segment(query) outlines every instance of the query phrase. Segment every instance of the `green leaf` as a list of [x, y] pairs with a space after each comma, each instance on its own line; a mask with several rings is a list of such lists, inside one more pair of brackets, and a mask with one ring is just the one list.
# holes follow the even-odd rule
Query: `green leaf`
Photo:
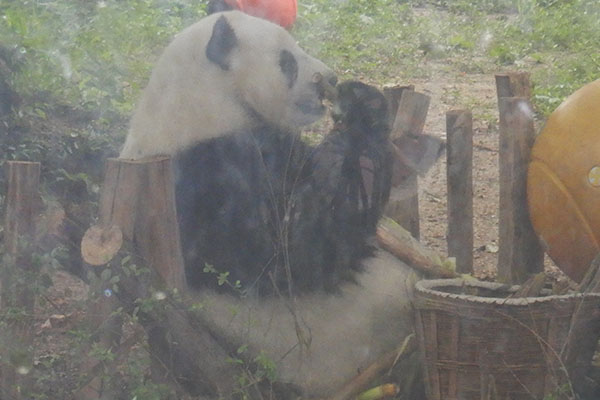
[[111, 277], [112, 273], [110, 269], [106, 268], [101, 272], [100, 279], [105, 282], [108, 282]]

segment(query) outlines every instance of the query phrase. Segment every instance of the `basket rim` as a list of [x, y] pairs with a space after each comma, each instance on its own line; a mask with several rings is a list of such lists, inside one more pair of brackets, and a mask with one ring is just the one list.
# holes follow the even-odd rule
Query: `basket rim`
[[415, 287], [416, 292], [435, 296], [448, 299], [459, 299], [474, 302], [489, 304], [518, 305], [518, 306], [557, 301], [574, 300], [581, 300], [593, 297], [600, 301], [600, 293], [572, 293], [564, 295], [553, 295], [537, 297], [503, 298], [499, 297], [487, 297], [465, 294], [457, 294], [436, 290], [437, 287], [444, 286], [462, 287], [464, 286], [494, 290], [498, 290], [504, 288], [511, 292], [515, 291], [521, 286], [517, 285], [510, 286], [496, 282], [489, 282], [472, 279], [456, 278], [450, 279], [427, 279], [416, 282]]

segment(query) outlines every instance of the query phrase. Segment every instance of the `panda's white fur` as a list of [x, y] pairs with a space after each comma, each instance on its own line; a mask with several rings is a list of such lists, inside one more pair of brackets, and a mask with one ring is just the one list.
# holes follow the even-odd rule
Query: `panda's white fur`
[[[307, 55], [286, 31], [271, 23], [234, 11], [209, 16], [179, 34], [160, 57], [131, 122], [130, 131], [120, 157], [137, 159], [160, 154], [174, 155], [195, 144], [232, 132], [249, 131], [256, 122], [256, 113], [261, 119], [284, 130], [296, 129], [319, 118], [324, 111], [313, 81], [314, 74], [319, 72], [326, 80], [335, 76], [323, 63]], [[291, 299], [240, 299], [232, 295], [215, 293], [207, 289], [198, 293], [199, 300], [203, 302], [205, 315], [224, 336], [246, 344], [255, 352], [263, 352], [277, 364], [280, 381], [295, 383], [302, 387], [307, 397], [327, 396], [384, 353], [393, 350], [412, 329], [410, 303], [413, 274], [411, 269], [387, 253], [380, 251], [365, 261], [365, 270], [356, 277], [357, 282], [344, 282], [335, 295], [318, 292], [301, 294]], [[208, 59], [205, 51], [214, 26], [224, 16], [240, 41], [228, 56], [226, 70]], [[278, 59], [281, 48], [290, 51], [298, 62], [298, 73], [296, 83], [290, 88], [281, 73]]]
[[276, 364], [280, 381], [293, 383], [301, 387], [306, 398], [326, 398], [331, 396], [353, 377], [383, 355], [396, 349], [407, 335], [412, 332], [413, 320], [411, 305], [412, 288], [417, 277], [411, 269], [388, 253], [379, 250], [374, 257], [367, 260], [365, 270], [358, 278], [358, 283], [343, 283], [338, 294], [315, 293], [299, 295], [293, 301], [280, 299], [238, 299], [226, 294], [198, 294], [198, 300], [204, 304], [204, 316], [220, 329], [219, 334], [236, 342], [248, 345], [250, 350], [256, 353], [262, 352]]
[[[306, 54], [287, 31], [275, 24], [237, 11], [212, 14], [189, 27], [176, 36], [159, 59], [132, 118], [128, 135], [120, 157], [136, 159], [160, 154], [171, 155], [195, 143], [235, 131], [251, 128], [255, 121], [255, 116], [249, 111], [248, 106], [264, 120], [283, 129], [292, 129], [312, 123], [324, 115], [325, 110], [312, 78], [318, 73], [326, 80], [334, 77], [334, 73], [320, 61]], [[228, 56], [229, 69], [225, 70], [207, 58], [205, 51], [216, 21], [223, 16], [235, 28], [235, 35], [241, 40]], [[279, 58], [281, 49], [289, 51], [296, 59], [298, 67], [296, 83], [290, 89], [280, 69]]]

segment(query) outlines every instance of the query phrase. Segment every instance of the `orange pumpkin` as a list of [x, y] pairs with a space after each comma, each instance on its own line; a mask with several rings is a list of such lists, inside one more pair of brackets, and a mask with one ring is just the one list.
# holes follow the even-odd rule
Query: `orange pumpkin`
[[600, 253], [600, 79], [581, 88], [566, 99], [551, 115], [533, 147], [528, 173], [528, 202], [532, 223], [537, 234], [541, 239], [549, 255], [561, 270], [577, 282], [581, 281], [595, 256]]

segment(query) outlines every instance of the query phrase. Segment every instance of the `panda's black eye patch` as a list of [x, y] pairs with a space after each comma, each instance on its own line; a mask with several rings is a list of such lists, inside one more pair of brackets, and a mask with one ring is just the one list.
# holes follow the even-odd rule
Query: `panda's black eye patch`
[[287, 80], [289, 89], [293, 87], [297, 79], [298, 73], [298, 66], [297, 61], [293, 54], [285, 49], [280, 52], [280, 57], [279, 64], [281, 69]]

